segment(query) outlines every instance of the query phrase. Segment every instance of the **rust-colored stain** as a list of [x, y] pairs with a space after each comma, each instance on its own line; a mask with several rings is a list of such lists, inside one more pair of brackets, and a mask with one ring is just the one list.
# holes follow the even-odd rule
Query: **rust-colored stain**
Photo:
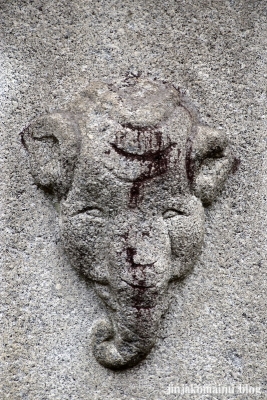
[[[146, 150], [141, 154], [129, 152], [120, 147], [121, 145], [118, 133], [115, 143], [110, 143], [111, 147], [119, 154], [124, 157], [131, 160], [137, 160], [143, 163], [148, 163], [146, 171], [142, 173], [134, 180], [131, 188], [129, 197], [130, 199], [129, 203], [130, 207], [136, 207], [141, 197], [141, 189], [146, 181], [166, 173], [168, 169], [170, 161], [170, 154], [172, 150], [177, 144], [177, 143], [169, 141], [168, 145], [164, 146], [162, 138], [163, 133], [155, 127], [145, 126], [147, 127], [136, 127], [129, 123], [122, 125], [122, 126], [136, 132], [136, 137], [141, 149], [140, 136], [143, 132], [148, 134], [148, 142], [146, 145]], [[156, 138], [156, 145], [153, 146], [153, 140], [155, 141]], [[180, 150], [178, 150], [178, 159], [180, 154]]]

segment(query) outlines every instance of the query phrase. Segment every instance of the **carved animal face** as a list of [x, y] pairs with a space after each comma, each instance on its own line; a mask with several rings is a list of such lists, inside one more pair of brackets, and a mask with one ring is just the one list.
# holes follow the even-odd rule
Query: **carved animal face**
[[231, 167], [232, 162], [225, 137], [212, 129], [198, 125], [191, 108], [181, 98], [179, 92], [170, 85], [137, 79], [133, 82], [122, 82], [112, 85], [97, 83], [93, 84], [62, 110], [56, 113], [36, 119], [23, 133], [23, 140], [29, 152], [32, 173], [37, 183], [53, 192], [61, 201], [60, 223], [63, 244], [73, 266], [81, 271], [95, 283], [96, 291], [108, 306], [110, 320], [99, 323], [94, 332], [94, 353], [99, 362], [108, 367], [117, 368], [134, 365], [148, 353], [155, 341], [160, 320], [168, 305], [168, 290], [169, 282], [186, 274], [194, 264], [201, 250], [204, 226], [204, 205], [212, 201], [222, 186]]

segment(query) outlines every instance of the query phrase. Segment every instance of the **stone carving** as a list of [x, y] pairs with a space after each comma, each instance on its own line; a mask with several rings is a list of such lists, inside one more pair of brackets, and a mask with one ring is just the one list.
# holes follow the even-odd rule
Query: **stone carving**
[[155, 342], [161, 318], [168, 306], [170, 282], [182, 277], [189, 272], [201, 252], [204, 226], [204, 207], [212, 202], [220, 190], [233, 165], [233, 160], [224, 134], [199, 123], [194, 109], [172, 85], [156, 81], [132, 77], [112, 84], [94, 82], [79, 94], [75, 100], [59, 111], [37, 118], [22, 133], [22, 141], [28, 153], [31, 170], [35, 182], [60, 203], [60, 223], [63, 245], [73, 266], [94, 282], [95, 290], [107, 306], [108, 318], [97, 323], [93, 332], [93, 351], [96, 358], [102, 365], [114, 369], [135, 365], [148, 354]]

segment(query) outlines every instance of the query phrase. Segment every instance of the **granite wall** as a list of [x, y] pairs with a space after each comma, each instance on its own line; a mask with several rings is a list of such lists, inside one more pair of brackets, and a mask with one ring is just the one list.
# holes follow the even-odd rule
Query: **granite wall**
[[[0, 61], [1, 195], [0, 241], [1, 245], [1, 380], [2, 399], [55, 399], [60, 400], [145, 399], [158, 400], [178, 398], [178, 394], [171, 394], [170, 385], [227, 386], [236, 388], [236, 394], [206, 395], [206, 399], [264, 399], [266, 395], [266, 184], [266, 92], [267, 60], [266, 43], [267, 2], [230, 0], [166, 1], [133, 0], [129, 1], [45, 1], [0, 0]], [[20, 132], [35, 118], [63, 106], [92, 81], [111, 81], [140, 73], [147, 79], [165, 80], [180, 88], [197, 108], [201, 123], [225, 132], [231, 143], [234, 156], [239, 160], [222, 193], [214, 203], [205, 209], [205, 236], [202, 254], [193, 271], [172, 290], [172, 301], [159, 330], [157, 342], [148, 357], [135, 367], [121, 371], [113, 371], [98, 364], [92, 353], [91, 331], [95, 320], [105, 315], [104, 307], [93, 291], [92, 284], [73, 269], [63, 249], [60, 236], [57, 211], [50, 199], [35, 183], [30, 173], [27, 153], [21, 142]], [[238, 384], [260, 388], [261, 394], [238, 394]], [[199, 400], [203, 395], [190, 393], [182, 397]]]

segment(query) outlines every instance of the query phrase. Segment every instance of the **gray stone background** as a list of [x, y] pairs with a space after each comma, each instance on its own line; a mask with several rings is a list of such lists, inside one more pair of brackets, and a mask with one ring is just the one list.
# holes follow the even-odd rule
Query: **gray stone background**
[[[167, 394], [168, 384], [227, 385], [249, 384], [262, 387], [262, 395], [219, 396], [184, 395], [184, 399], [265, 399], [267, 382], [266, 329], [266, 151], [267, 1], [245, 0], [177, 0], [106, 0], [47, 1], [39, 0], [0, 0], [0, 90], [1, 236], [1, 323], [2, 329], [0, 378], [2, 399], [61, 400], [144, 399], [159, 400], [179, 397]], [[169, 80], [185, 90], [198, 109], [202, 122], [226, 131], [241, 162], [238, 170], [228, 181], [225, 190], [215, 203], [206, 210], [206, 232], [203, 253], [192, 274], [174, 290], [172, 304], [164, 319], [157, 344], [147, 358], [137, 366], [123, 372], [114, 372], [101, 367], [92, 356], [90, 332], [94, 320], [101, 317], [104, 311], [91, 286], [72, 269], [62, 250], [57, 225], [57, 213], [47, 198], [34, 184], [29, 172], [26, 154], [21, 144], [19, 134], [31, 119], [70, 100], [75, 93], [94, 79], [112, 79], [125, 75], [130, 71], [141, 71], [144, 76]]]

